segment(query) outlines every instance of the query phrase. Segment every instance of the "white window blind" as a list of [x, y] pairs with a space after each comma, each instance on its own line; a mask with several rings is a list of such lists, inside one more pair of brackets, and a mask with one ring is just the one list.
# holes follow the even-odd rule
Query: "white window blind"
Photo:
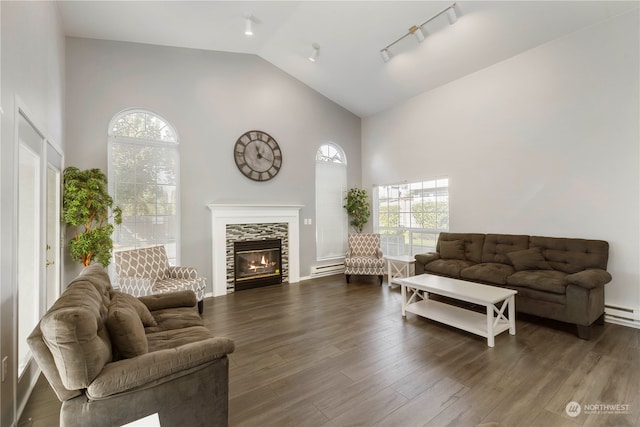
[[347, 173], [346, 160], [344, 154], [340, 148], [334, 144], [326, 144], [321, 146], [316, 155], [316, 240], [317, 260], [324, 260], [343, 257], [346, 251], [347, 221], [346, 211], [343, 207], [347, 184]]
[[110, 127], [109, 159], [109, 183], [114, 199], [114, 205], [123, 209], [123, 223], [115, 230], [114, 243], [117, 249], [129, 249], [157, 245], [165, 245], [170, 264], [179, 263], [179, 162], [178, 138], [175, 131], [165, 120], [151, 112], [140, 110], [129, 110], [115, 116]]

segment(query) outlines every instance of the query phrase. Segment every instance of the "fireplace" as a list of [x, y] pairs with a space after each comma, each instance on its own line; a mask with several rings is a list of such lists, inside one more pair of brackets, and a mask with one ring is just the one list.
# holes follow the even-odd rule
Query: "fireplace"
[[259, 287], [273, 285], [282, 283], [282, 256], [281, 239], [266, 239], [262, 240], [237, 241], [233, 243], [234, 250], [234, 287], [236, 291], [244, 290]]
[[[211, 236], [212, 276], [213, 296], [221, 296], [235, 291], [233, 242], [238, 241], [278, 238], [282, 239], [282, 283], [296, 283], [300, 281], [300, 232], [299, 211], [304, 205], [223, 203], [212, 203], [207, 205], [211, 213]], [[277, 226], [276, 233], [272, 228]], [[253, 228], [245, 232], [248, 227]]]

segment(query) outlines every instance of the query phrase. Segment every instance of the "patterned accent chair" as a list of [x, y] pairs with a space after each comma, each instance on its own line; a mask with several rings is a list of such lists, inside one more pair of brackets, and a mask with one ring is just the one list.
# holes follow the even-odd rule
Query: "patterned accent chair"
[[121, 291], [137, 297], [155, 294], [161, 294], [184, 290], [192, 290], [196, 295], [198, 302], [198, 310], [202, 315], [203, 309], [203, 302], [206, 285], [206, 278], [198, 276], [196, 268], [191, 267], [169, 266], [165, 247], [161, 245], [152, 247], [134, 249], [114, 252], [114, 257], [119, 286]]
[[380, 248], [380, 234], [358, 233], [356, 234], [349, 234], [348, 239], [348, 249], [344, 260], [346, 280], [349, 284], [351, 274], [360, 275], [377, 275], [381, 285], [383, 282], [383, 278], [385, 267], [385, 262], [382, 251]]

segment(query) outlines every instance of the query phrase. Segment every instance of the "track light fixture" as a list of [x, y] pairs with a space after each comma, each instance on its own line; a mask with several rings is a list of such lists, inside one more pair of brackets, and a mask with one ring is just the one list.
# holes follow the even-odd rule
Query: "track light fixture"
[[449, 23], [452, 26], [457, 20], [457, 15], [455, 9], [456, 3], [452, 3], [452, 4], [431, 17], [419, 25], [414, 25], [410, 28], [409, 28], [407, 33], [386, 46], [382, 49], [380, 51], [381, 56], [385, 63], [389, 61], [391, 56], [389, 50], [394, 45], [411, 34], [413, 34], [420, 43], [425, 39], [425, 34], [422, 27], [424, 26], [433, 20], [446, 12]]
[[409, 29], [409, 33], [411, 33], [415, 36], [418, 41], [419, 42], [420, 42], [424, 41], [425, 37], [424, 33], [421, 27], [416, 26], [414, 25]]
[[385, 63], [390, 61], [390, 56], [388, 51], [386, 48], [380, 51], [381, 55], [382, 58]]
[[245, 32], [244, 32], [246, 36], [251, 36], [253, 35], [252, 26], [252, 15], [248, 15], [245, 20]]
[[452, 25], [458, 20], [457, 15], [454, 8], [452, 6], [451, 8], [447, 9], [447, 15], [449, 22], [450, 25]]
[[315, 62], [319, 54], [319, 50], [320, 48], [318, 44], [314, 43], [312, 45], [312, 49], [311, 53], [308, 58], [311, 62]]

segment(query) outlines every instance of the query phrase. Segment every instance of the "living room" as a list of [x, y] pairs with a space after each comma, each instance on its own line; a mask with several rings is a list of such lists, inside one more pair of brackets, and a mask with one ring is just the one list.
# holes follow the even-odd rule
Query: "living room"
[[[567, 29], [531, 38], [530, 47], [503, 57], [483, 58], [486, 65], [462, 75], [443, 61], [440, 65], [448, 77], [381, 110], [355, 112], [313, 89], [313, 82], [322, 78], [322, 57], [331, 53], [321, 44], [317, 63], [298, 62], [313, 79], [304, 83], [259, 55], [106, 40], [68, 35], [56, 2], [4, 2], [0, 3], [2, 85], [1, 170], [2, 301], [0, 355], [8, 357], [8, 378], [15, 376], [16, 235], [16, 134], [18, 115], [24, 113], [64, 155], [64, 165], [108, 170], [108, 125], [115, 115], [128, 108], [147, 108], [173, 123], [180, 137], [181, 175], [181, 262], [196, 267], [208, 280], [209, 291], [213, 294], [209, 203], [301, 204], [300, 217], [312, 220], [300, 225], [300, 279], [309, 278], [311, 267], [322, 264], [316, 256], [315, 152], [322, 143], [334, 142], [346, 152], [348, 186], [373, 190], [375, 186], [449, 177], [450, 231], [589, 238], [609, 241], [610, 250], [608, 270], [614, 278], [606, 287], [606, 306], [627, 309], [629, 327], [640, 323], [640, 226], [639, 35], [638, 2], [559, 2], [560, 6], [586, 10], [587, 20], [567, 20]], [[418, 75], [429, 81], [431, 70], [409, 68], [412, 53], [430, 46], [445, 60], [461, 62], [447, 36], [469, 43], [491, 23], [490, 8], [472, 15], [473, 5], [461, 1], [457, 25], [433, 31], [435, 45], [404, 45], [396, 57], [385, 63], [375, 50], [376, 72], [402, 86], [402, 79]], [[251, 129], [263, 129], [276, 138], [283, 151], [283, 167], [275, 178], [266, 182], [250, 181], [238, 171], [230, 153], [238, 136]], [[22, 397], [15, 382], [7, 379], [1, 384], [2, 425], [13, 425]], [[65, 258], [62, 283], [67, 283], [79, 272], [79, 266]], [[382, 30], [380, 48], [407, 29], [403, 27]], [[425, 4], [417, 20], [425, 19], [450, 3]], [[552, 11], [539, 15], [562, 21]], [[381, 26], [375, 25], [369, 30], [374, 36]], [[367, 20], [366, 6], [361, 19]]]

